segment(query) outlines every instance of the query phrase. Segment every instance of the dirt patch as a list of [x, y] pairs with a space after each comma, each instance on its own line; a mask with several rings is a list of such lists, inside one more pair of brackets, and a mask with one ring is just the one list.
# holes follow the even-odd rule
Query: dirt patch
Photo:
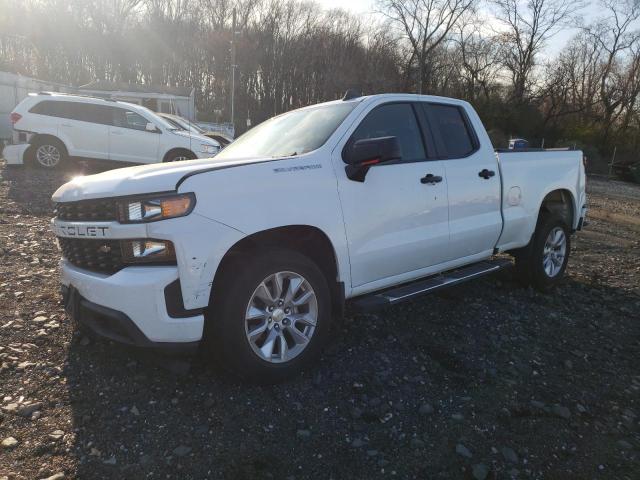
[[[45, 172], [0, 167], [0, 440], [0, 478], [19, 479], [45, 478], [61, 472], [67, 478], [98, 479], [150, 478], [291, 479], [323, 478], [462, 478], [637, 479], [640, 468], [640, 254], [640, 239], [634, 223], [617, 216], [596, 213], [584, 234], [575, 235], [567, 278], [554, 294], [545, 295], [517, 286], [509, 271], [372, 315], [348, 315], [316, 368], [281, 386], [257, 387], [233, 382], [198, 360], [191, 365], [180, 360], [155, 356], [79, 335], [63, 311], [58, 294], [58, 252], [48, 224], [52, 215], [51, 192], [76, 172], [51, 175]], [[640, 195], [620, 195], [618, 185], [590, 180], [590, 207], [593, 211], [634, 216], [640, 209]]]

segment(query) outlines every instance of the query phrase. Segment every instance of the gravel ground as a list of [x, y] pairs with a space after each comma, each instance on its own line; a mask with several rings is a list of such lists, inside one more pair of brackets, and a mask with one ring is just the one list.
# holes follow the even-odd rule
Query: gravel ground
[[58, 296], [57, 251], [48, 227], [51, 214], [50, 193], [74, 173], [53, 174], [0, 166], [0, 479], [79, 478], [164, 478], [295, 479], [318, 478], [451, 478], [640, 479], [640, 234], [640, 187], [621, 183], [589, 180], [591, 225], [573, 239], [573, 252], [565, 282], [550, 296], [517, 286], [509, 271], [372, 315], [348, 315], [318, 366], [286, 384], [266, 387], [243, 385], [222, 377], [215, 367], [140, 352], [75, 334]]

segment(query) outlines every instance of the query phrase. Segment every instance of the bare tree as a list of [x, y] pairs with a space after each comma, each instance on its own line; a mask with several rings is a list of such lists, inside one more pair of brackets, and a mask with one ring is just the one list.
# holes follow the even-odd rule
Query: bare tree
[[464, 96], [472, 102], [481, 93], [488, 99], [492, 87], [496, 82], [496, 78], [500, 67], [499, 58], [500, 50], [496, 39], [482, 33], [482, 20], [473, 14], [465, 17], [456, 28], [453, 40], [457, 46], [458, 55], [460, 63], [460, 76], [465, 85]]
[[503, 59], [504, 65], [511, 77], [513, 92], [513, 97], [517, 103], [522, 103], [525, 99], [532, 82], [532, 74], [539, 54], [545, 46], [547, 41], [571, 20], [573, 14], [584, 6], [580, 1], [570, 0], [490, 0], [496, 8], [496, 17], [502, 25], [499, 35], [503, 46]]
[[474, 9], [477, 0], [379, 0], [378, 6], [381, 12], [400, 28], [402, 35], [411, 44], [411, 51], [410, 62], [417, 61], [418, 77], [418, 90], [421, 94], [425, 87], [429, 83], [427, 63], [431, 53], [447, 38], [448, 34], [464, 13]]
[[607, 142], [612, 125], [616, 118], [620, 115], [625, 103], [631, 101], [628, 90], [634, 75], [627, 75], [620, 69], [623, 58], [629, 51], [637, 49], [637, 45], [640, 40], [640, 33], [637, 29], [637, 21], [640, 17], [640, 4], [635, 0], [601, 0], [601, 6], [607, 12], [607, 16], [586, 30], [594, 43], [599, 46], [603, 54], [602, 59], [603, 70], [600, 79], [600, 97], [603, 107], [603, 143]]

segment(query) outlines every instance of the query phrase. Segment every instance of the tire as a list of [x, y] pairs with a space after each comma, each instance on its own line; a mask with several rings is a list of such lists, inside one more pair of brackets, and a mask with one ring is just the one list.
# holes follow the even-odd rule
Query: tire
[[198, 158], [192, 152], [185, 150], [177, 150], [168, 153], [163, 162], [171, 162], [189, 160]]
[[530, 244], [515, 255], [516, 263], [516, 272], [520, 280], [526, 285], [530, 285], [542, 292], [547, 292], [557, 285], [563, 278], [570, 254], [570, 231], [568, 225], [559, 217], [552, 214], [542, 213]]
[[47, 137], [45, 138], [39, 139], [31, 146], [33, 163], [36, 167], [46, 169], [54, 169], [63, 167], [68, 162], [68, 156], [66, 148], [62, 142], [54, 138]]
[[[319, 357], [320, 351], [328, 336], [332, 317], [330, 291], [323, 273], [310, 259], [294, 251], [284, 250], [270, 250], [252, 254], [243, 255], [241, 261], [230, 261], [216, 281], [212, 295], [212, 301], [206, 315], [204, 342], [205, 353], [213, 358], [228, 371], [243, 379], [259, 383], [272, 383], [284, 380], [294, 375]], [[296, 307], [292, 301], [288, 301], [286, 294], [297, 289], [297, 293], [292, 299], [299, 302], [309, 297], [308, 303]], [[275, 295], [276, 273], [282, 284], [282, 296]], [[285, 300], [283, 306], [276, 301], [263, 301], [270, 296]], [[302, 341], [306, 335], [308, 342]], [[315, 327], [311, 322], [315, 318]]]

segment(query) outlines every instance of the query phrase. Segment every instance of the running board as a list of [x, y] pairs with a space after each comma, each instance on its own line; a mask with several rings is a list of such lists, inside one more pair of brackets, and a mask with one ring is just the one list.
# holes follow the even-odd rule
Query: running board
[[353, 308], [358, 311], [369, 311], [407, 301], [426, 294], [462, 283], [512, 266], [512, 261], [505, 259], [493, 259], [484, 261], [412, 282], [404, 285], [358, 297], [351, 301]]

